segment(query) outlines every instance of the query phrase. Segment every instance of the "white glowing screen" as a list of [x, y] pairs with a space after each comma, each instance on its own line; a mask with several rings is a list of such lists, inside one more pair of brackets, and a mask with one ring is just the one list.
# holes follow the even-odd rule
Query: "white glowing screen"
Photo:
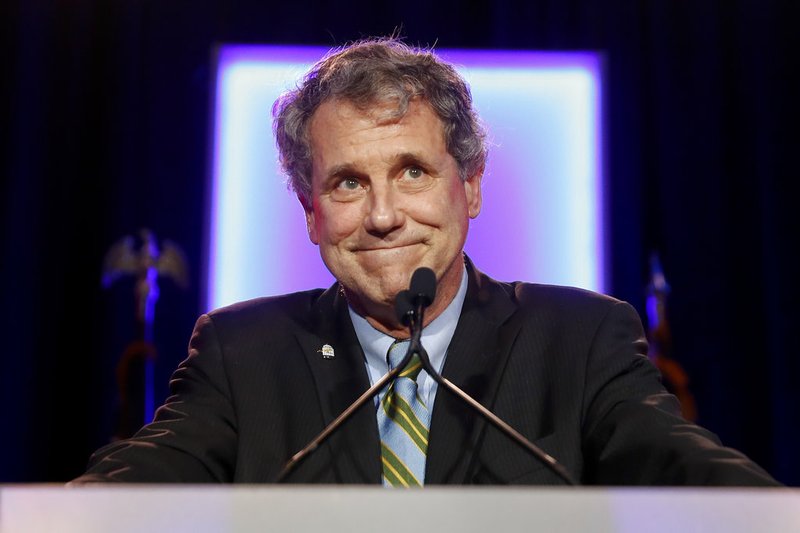
[[[443, 51], [438, 54], [458, 66], [471, 88], [476, 108], [488, 127], [491, 142], [489, 159], [483, 183], [483, 210], [472, 225], [465, 250], [481, 270], [498, 279], [571, 285], [600, 291], [604, 289], [601, 87], [600, 59], [596, 54], [505, 51]], [[216, 94], [213, 111], [214, 141], [208, 244], [207, 310], [245, 299], [331, 285], [333, 279], [321, 261], [317, 248], [308, 239], [301, 205], [287, 189], [277, 162], [278, 158], [271, 130], [271, 106], [281, 93], [292, 88], [307, 69], [327, 51], [323, 48], [231, 45], [220, 47], [216, 75]]]

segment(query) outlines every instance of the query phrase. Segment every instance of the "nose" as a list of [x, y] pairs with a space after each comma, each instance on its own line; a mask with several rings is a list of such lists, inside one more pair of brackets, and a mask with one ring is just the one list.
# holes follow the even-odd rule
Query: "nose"
[[402, 207], [400, 195], [389, 186], [374, 185], [369, 190], [364, 223], [364, 227], [369, 233], [379, 235], [385, 235], [393, 231], [402, 227], [405, 223], [405, 213]]

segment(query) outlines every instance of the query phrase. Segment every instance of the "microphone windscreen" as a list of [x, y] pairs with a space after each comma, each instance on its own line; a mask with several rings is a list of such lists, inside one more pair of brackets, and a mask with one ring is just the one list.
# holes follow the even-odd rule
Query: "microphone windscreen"
[[414, 310], [410, 290], [403, 290], [396, 295], [395, 306], [396, 315], [401, 324], [408, 326], [410, 324], [414, 314]]
[[430, 268], [424, 267], [420, 267], [413, 273], [410, 284], [410, 291], [413, 302], [419, 301], [426, 307], [431, 304], [435, 297], [436, 291], [436, 278], [435, 274]]

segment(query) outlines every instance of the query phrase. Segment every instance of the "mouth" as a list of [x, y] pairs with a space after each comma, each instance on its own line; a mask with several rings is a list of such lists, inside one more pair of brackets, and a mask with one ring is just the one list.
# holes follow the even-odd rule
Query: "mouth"
[[352, 251], [356, 252], [391, 252], [405, 249], [413, 247], [423, 243], [417, 242], [413, 243], [401, 244], [393, 244], [389, 246], [377, 246], [363, 247], [357, 248]]

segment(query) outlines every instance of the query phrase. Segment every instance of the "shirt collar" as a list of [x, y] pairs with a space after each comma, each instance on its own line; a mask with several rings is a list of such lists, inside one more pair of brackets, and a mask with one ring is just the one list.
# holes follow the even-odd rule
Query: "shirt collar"
[[[445, 310], [435, 319], [422, 330], [422, 343], [428, 353], [432, 366], [440, 371], [443, 365], [447, 348], [454, 333], [459, 319], [467, 291], [468, 281], [466, 268], [463, 268], [461, 283], [457, 293]], [[357, 336], [364, 353], [366, 361], [372, 378], [375, 371], [379, 377], [388, 371], [386, 356], [389, 348], [396, 339], [379, 331], [370, 325], [365, 318], [357, 314], [352, 308], [348, 306], [349, 313]]]

